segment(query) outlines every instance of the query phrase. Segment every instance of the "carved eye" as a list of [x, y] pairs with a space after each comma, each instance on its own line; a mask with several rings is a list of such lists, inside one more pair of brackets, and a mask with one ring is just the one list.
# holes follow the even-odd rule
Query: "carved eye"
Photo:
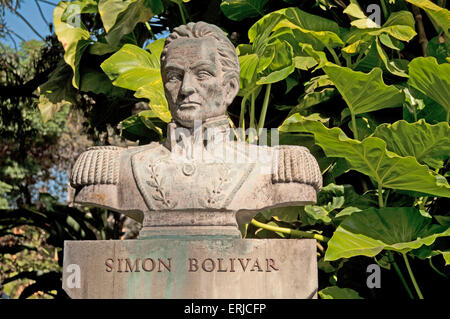
[[172, 82], [177, 81], [181, 81], [182, 79], [182, 75], [180, 73], [176, 72], [172, 72], [167, 75], [167, 80]]
[[197, 74], [197, 78], [200, 80], [205, 80], [212, 76], [212, 74], [206, 71], [199, 71]]

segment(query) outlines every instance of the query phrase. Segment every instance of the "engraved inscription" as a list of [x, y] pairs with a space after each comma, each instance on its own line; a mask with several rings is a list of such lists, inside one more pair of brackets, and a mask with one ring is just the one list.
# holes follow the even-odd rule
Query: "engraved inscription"
[[129, 258], [117, 258], [115, 261], [112, 257], [105, 260], [105, 272], [140, 272], [140, 268], [145, 272], [153, 272], [151, 271], [160, 272], [172, 272], [172, 258], [168, 258], [165, 260], [162, 258], [153, 259], [155, 258], [137, 258], [133, 260]]
[[[280, 270], [273, 258], [266, 258], [262, 259], [258, 258], [208, 258], [200, 259], [191, 257], [186, 260], [186, 268], [187, 272], [271, 272], [275, 272]], [[144, 272], [171, 272], [173, 264], [172, 262], [172, 258], [137, 258], [133, 259], [127, 258], [109, 258], [105, 260], [105, 272], [141, 272], [141, 270]]]

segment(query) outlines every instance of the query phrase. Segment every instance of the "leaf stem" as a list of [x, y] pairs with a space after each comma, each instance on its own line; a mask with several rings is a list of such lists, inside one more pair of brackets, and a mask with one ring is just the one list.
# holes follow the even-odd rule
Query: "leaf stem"
[[346, 62], [346, 67], [352, 68], [350, 67], [352, 66], [351, 57], [349, 55], [345, 55], [344, 57]]
[[386, 5], [385, 0], [380, 0], [381, 5], [384, 17], [384, 19], [387, 19], [388, 15], [388, 11]]
[[446, 121], [449, 122], [450, 118], [450, 111], [448, 111], [446, 117]]
[[245, 141], [245, 120], [246, 104], [249, 94], [246, 94], [242, 99], [241, 104], [241, 108], [239, 120], [239, 126], [238, 130], [240, 130], [240, 134], [242, 142], [243, 141]]
[[271, 87], [271, 83], [269, 83], [268, 85], [267, 83], [265, 95], [261, 112], [260, 117], [258, 124], [257, 131], [258, 137], [260, 133], [260, 130], [264, 127], [267, 110], [270, 96]]
[[384, 206], [384, 204], [382, 192], [382, 187], [381, 183], [378, 183], [378, 198], [379, 208], [383, 208]]
[[252, 219], [251, 223], [257, 227], [276, 232], [278, 232], [291, 235], [292, 237], [303, 238], [312, 238], [321, 241], [325, 242], [329, 241], [329, 238], [319, 234], [315, 234], [303, 231], [287, 228], [270, 225], [259, 222], [254, 219]]
[[446, 275], [440, 271], [434, 266], [432, 262], [432, 258], [430, 256], [429, 261], [429, 263], [432, 269], [437, 273], [445, 278], [448, 278], [447, 275]]
[[184, 6], [181, 1], [177, 1], [177, 3], [179, 7], [180, 12], [182, 20], [184, 25], [186, 24], [186, 20], [184, 12]]
[[414, 299], [413, 295], [404, 277], [401, 272], [401, 271], [394, 258], [391, 252], [389, 250], [390, 261], [394, 267], [394, 268], [402, 283], [410, 298], [410, 299]]
[[335, 51], [332, 47], [326, 46], [326, 47], [331, 54], [334, 60], [337, 65], [341, 66], [341, 63]]
[[351, 118], [353, 130], [354, 138], [357, 140], [359, 140], [358, 136], [358, 132], [357, 130], [355, 114], [352, 111], [351, 114]]
[[351, 68], [355, 68], [358, 65], [362, 58], [364, 54], [364, 52], [360, 52], [354, 64], [352, 64]]
[[254, 136], [253, 135], [253, 130], [255, 126], [255, 93], [256, 92], [252, 91], [251, 96], [250, 116], [250, 120], [249, 127], [250, 127], [249, 134], [249, 143], [252, 143], [253, 141]]
[[384, 207], [388, 206], [387, 205], [388, 197], [390, 192], [389, 188], [387, 191], [386, 189], [386, 192], [384, 200]]
[[406, 253], [402, 253], [404, 260], [406, 266], [412, 282], [417, 294], [418, 295], [420, 299], [424, 299], [419, 287], [417, 283], [411, 268], [407, 257]]

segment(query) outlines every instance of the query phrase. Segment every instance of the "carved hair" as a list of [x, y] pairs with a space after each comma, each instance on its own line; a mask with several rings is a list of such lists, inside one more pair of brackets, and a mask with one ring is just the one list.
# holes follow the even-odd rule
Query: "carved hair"
[[186, 25], [182, 25], [178, 27], [174, 28], [173, 32], [169, 35], [165, 42], [164, 48], [161, 54], [161, 70], [164, 70], [166, 59], [166, 55], [168, 48], [172, 42], [180, 38], [195, 38], [212, 37], [217, 40], [217, 45], [219, 58], [224, 76], [224, 81], [236, 78], [239, 84], [239, 72], [240, 74], [239, 60], [235, 48], [222, 30], [214, 25], [203, 22], [199, 22], [195, 23], [191, 22]]

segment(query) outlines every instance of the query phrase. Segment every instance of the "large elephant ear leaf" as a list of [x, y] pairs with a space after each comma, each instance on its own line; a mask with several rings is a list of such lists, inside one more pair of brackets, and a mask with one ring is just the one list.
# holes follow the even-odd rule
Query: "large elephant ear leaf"
[[368, 74], [361, 72], [351, 70], [350, 68], [338, 66], [328, 62], [323, 69], [330, 79], [334, 84], [346, 102], [352, 114], [360, 114], [375, 111], [382, 109], [396, 107], [402, 105], [404, 98], [403, 92], [393, 86], [388, 86], [383, 82], [381, 69], [375, 68]]
[[108, 76], [114, 85], [131, 90], [136, 91], [135, 96], [138, 98], [145, 98], [150, 100], [149, 107], [157, 114], [159, 118], [165, 122], [169, 122], [171, 118], [164, 92], [160, 70], [160, 57], [165, 39], [158, 39], [147, 47], [151, 53], [134, 45], [126, 44], [122, 48], [101, 64], [101, 67]]
[[450, 236], [450, 228], [448, 227], [430, 223], [432, 218], [425, 218], [416, 208], [402, 207], [397, 207], [393, 208], [382, 208], [380, 209], [372, 208], [359, 212], [355, 212], [344, 220], [336, 230], [328, 243], [328, 248], [325, 255], [325, 260], [336, 260], [340, 258], [347, 258], [360, 255], [372, 257], [384, 250], [393, 250], [401, 253], [405, 253], [425, 245], [429, 246], [439, 237]]
[[340, 29], [337, 23], [331, 20], [315, 15], [308, 13], [297, 8], [287, 8], [276, 11], [283, 15], [283, 19], [277, 23], [273, 30], [275, 31], [288, 29], [292, 31], [296, 42], [311, 44], [315, 50], [322, 50], [326, 47], [333, 48], [339, 46], [343, 47], [344, 43], [339, 36], [340, 32]]
[[436, 58], [432, 57], [419, 57], [411, 61], [408, 66], [410, 78], [407, 83], [411, 86], [438, 103], [445, 109], [447, 116], [447, 123], [450, 119], [450, 64], [446, 63], [442, 64], [438, 64]]
[[373, 135], [382, 139], [386, 142], [388, 150], [392, 151], [402, 156], [414, 156], [419, 163], [426, 164], [433, 168], [439, 169], [443, 167], [444, 161], [450, 157], [450, 127], [448, 123], [442, 122], [435, 125], [429, 124], [422, 120], [412, 124], [403, 120], [390, 124], [383, 124], [377, 127]]
[[89, 44], [90, 34], [81, 22], [81, 19], [69, 19], [79, 23], [74, 24], [73, 21], [65, 20], [64, 22], [62, 18], [69, 4], [65, 2], [60, 2], [53, 11], [53, 20], [56, 34], [58, 39], [61, 43], [65, 51], [64, 58], [65, 62], [70, 65], [73, 71], [73, 76], [72, 83], [75, 88], [78, 88], [80, 79], [79, 67], [82, 56]]
[[309, 132], [313, 134], [315, 139], [316, 144], [322, 148], [327, 156], [334, 157], [344, 158], [348, 164], [350, 169], [353, 169], [371, 177], [381, 187], [419, 192], [437, 196], [450, 197], [450, 187], [443, 176], [434, 174], [427, 166], [419, 164], [415, 158], [411, 157], [402, 157], [386, 149], [386, 144], [382, 139], [375, 137], [368, 137], [361, 141], [348, 138], [340, 128], [336, 127], [329, 129], [319, 122], [307, 120], [291, 122], [289, 118], [279, 127], [279, 131], [288, 132]]
[[138, 23], [148, 21], [155, 15], [162, 13], [164, 9], [161, 0], [153, 0], [149, 1], [141, 0], [130, 0], [126, 1], [116, 0], [100, 0], [98, 4], [98, 8], [103, 25], [107, 33], [106, 38], [109, 44], [113, 46], [117, 46], [122, 38], [126, 35], [132, 32]]

